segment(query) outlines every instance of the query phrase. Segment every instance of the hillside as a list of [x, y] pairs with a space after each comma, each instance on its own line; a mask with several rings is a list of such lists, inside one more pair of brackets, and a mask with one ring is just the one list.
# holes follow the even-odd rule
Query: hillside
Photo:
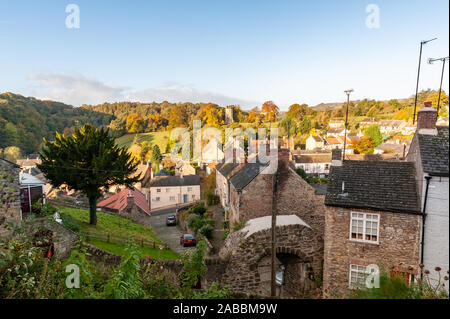
[[105, 114], [82, 108], [78, 108], [58, 102], [52, 101], [45, 101], [34, 98], [11, 93], [0, 94], [0, 150], [10, 146], [17, 146], [23, 155], [37, 152], [42, 142], [43, 138], [50, 139], [54, 139], [56, 131], [63, 132], [77, 125], [81, 125], [89, 123], [97, 127], [104, 125], [108, 126], [113, 117], [112, 115]]

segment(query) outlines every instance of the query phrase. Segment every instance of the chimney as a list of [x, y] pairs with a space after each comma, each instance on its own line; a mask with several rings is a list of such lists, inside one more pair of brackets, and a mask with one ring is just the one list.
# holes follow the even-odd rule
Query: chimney
[[134, 202], [134, 197], [131, 189], [128, 190], [127, 201], [127, 208], [130, 208], [134, 206], [135, 200]]
[[432, 107], [432, 102], [425, 102], [423, 108], [418, 111], [417, 116], [417, 129], [419, 134], [432, 135], [437, 135], [436, 124], [438, 114], [437, 113], [436, 109]]
[[338, 148], [334, 148], [333, 150], [332, 148], [332, 156], [331, 165], [334, 166], [342, 166], [342, 149]]

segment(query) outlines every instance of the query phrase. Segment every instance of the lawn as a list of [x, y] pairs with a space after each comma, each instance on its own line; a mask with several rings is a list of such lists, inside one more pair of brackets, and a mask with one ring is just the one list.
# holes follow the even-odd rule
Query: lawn
[[[97, 212], [97, 225], [93, 226], [89, 224], [89, 212], [86, 210], [63, 207], [59, 207], [61, 212], [71, 216], [80, 227], [82, 231], [88, 231], [107, 234], [112, 234], [124, 237], [130, 236], [136, 238], [137, 243], [141, 239], [162, 243], [162, 242], [155, 234], [152, 228], [134, 222], [128, 219], [115, 215], [102, 212]], [[166, 259], [175, 259], [180, 257], [176, 253], [170, 250], [161, 250], [158, 248], [140, 247], [142, 253], [141, 257], [146, 257]], [[90, 239], [88, 242], [99, 248], [115, 254], [122, 255], [125, 245], [117, 243], [108, 243], [108, 242], [96, 239]]]
[[[162, 153], [164, 153], [169, 136], [170, 132], [168, 130], [163, 132], [159, 132], [141, 133], [137, 134], [138, 135], [138, 141], [141, 142], [145, 141], [149, 142], [153, 145], [158, 145]], [[120, 147], [124, 147], [129, 148], [135, 138], [136, 134], [126, 134], [126, 135], [120, 137], [116, 139], [116, 144]]]

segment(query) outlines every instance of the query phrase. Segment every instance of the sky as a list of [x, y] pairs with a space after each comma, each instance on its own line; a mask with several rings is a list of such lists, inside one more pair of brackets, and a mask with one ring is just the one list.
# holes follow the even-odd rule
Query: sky
[[[427, 59], [449, 56], [449, 0], [370, 0], [320, 0], [316, 1], [284, 0], [226, 0], [92, 1], [70, 0], [16, 1], [0, 0], [0, 92], [9, 92], [64, 102], [75, 106], [120, 101], [214, 102], [220, 105], [237, 104], [246, 109], [261, 105], [264, 101], [272, 100], [284, 111], [293, 103], [306, 103], [312, 106], [321, 103], [346, 101], [344, 90], [353, 88], [352, 99], [380, 99], [405, 98], [413, 95], [415, 91], [420, 41], [435, 38], [439, 39], [424, 45], [419, 89], [438, 89], [442, 63], [428, 64]], [[79, 28], [68, 28], [65, 21], [74, 12], [65, 10], [70, 3], [79, 7]], [[449, 83], [449, 70], [447, 64], [443, 89], [448, 93]]]

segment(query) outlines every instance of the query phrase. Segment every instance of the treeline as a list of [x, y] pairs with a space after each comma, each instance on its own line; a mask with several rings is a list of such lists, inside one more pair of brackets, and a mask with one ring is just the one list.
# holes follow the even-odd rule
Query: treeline
[[[154, 132], [179, 127], [183, 127], [191, 129], [194, 120], [201, 120], [203, 125], [219, 126], [226, 124], [225, 115], [225, 108], [212, 103], [172, 103], [165, 101], [161, 103], [153, 102], [150, 103], [128, 102], [104, 103], [99, 105], [82, 105], [82, 109], [113, 115], [115, 119], [111, 121], [109, 126], [114, 135], [118, 137], [127, 133], [133, 133]], [[233, 111], [233, 117], [238, 122], [246, 122], [248, 117], [248, 113], [240, 109], [240, 106], [229, 106]]]
[[71, 133], [74, 127], [89, 123], [97, 127], [109, 125], [114, 116], [97, 112], [82, 108], [78, 108], [58, 102], [50, 101], [43, 101], [30, 97], [9, 93], [4, 93], [0, 95], [0, 152], [8, 151], [7, 149], [13, 147], [18, 148], [22, 156], [28, 154], [35, 153], [39, 150], [44, 138], [51, 140], [55, 137], [55, 132]]

